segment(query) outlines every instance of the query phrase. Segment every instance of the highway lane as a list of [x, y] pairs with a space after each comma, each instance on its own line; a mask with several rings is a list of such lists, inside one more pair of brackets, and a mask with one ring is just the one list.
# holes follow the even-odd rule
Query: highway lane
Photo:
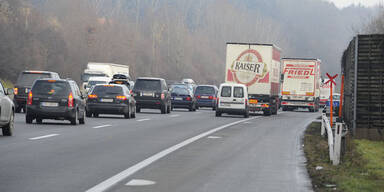
[[[85, 191], [128, 168], [133, 166], [161, 151], [202, 133], [244, 119], [240, 117], [226, 117], [216, 118], [212, 110], [200, 110], [196, 112], [189, 112], [182, 110], [175, 111], [168, 115], [162, 115], [156, 110], [144, 110], [144, 113], [138, 114], [136, 119], [124, 119], [120, 116], [104, 116], [100, 118], [87, 118], [85, 125], [71, 126], [68, 122], [54, 121], [46, 121], [41, 125], [36, 124], [28, 125], [24, 123], [24, 114], [17, 114], [15, 127], [15, 137], [0, 137], [0, 191]], [[257, 154], [259, 149], [262, 154], [284, 154], [287, 148], [290, 154], [298, 150], [297, 143], [290, 145], [284, 145], [296, 139], [283, 139], [282, 143], [276, 142], [260, 145], [267, 138], [277, 139], [288, 132], [288, 138], [299, 135], [304, 125], [296, 123], [300, 120], [307, 120], [315, 118], [317, 114], [303, 113], [283, 113], [275, 117], [269, 117], [257, 116], [247, 122], [242, 122], [226, 128], [218, 132], [220, 138], [210, 139], [203, 138], [180, 149], [151, 164], [147, 167], [124, 179], [110, 190], [115, 191], [205, 191], [195, 185], [208, 175], [219, 175], [215, 180], [205, 180], [211, 187], [209, 191], [220, 191], [227, 189], [226, 184], [216, 190], [214, 186], [218, 185], [220, 178], [227, 174], [229, 178], [236, 175], [227, 172], [232, 170], [242, 179], [241, 170], [245, 168], [261, 168], [256, 166], [247, 166], [246, 160], [250, 154]], [[122, 184], [136, 177], [152, 179], [158, 183], [151, 188], [129, 187]], [[221, 172], [230, 159], [244, 165]], [[292, 160], [290, 155], [282, 156], [291, 161], [286, 164], [297, 163], [299, 158]], [[284, 126], [293, 126], [292, 130], [281, 133]], [[259, 167], [262, 160], [252, 156], [253, 160]], [[190, 174], [189, 167], [196, 167], [196, 175]], [[296, 172], [292, 167], [286, 166], [286, 172]], [[182, 180], [184, 188], [180, 188], [176, 182]], [[274, 149], [267, 153], [263, 148]], [[286, 180], [287, 184], [295, 180]], [[229, 158], [228, 154], [236, 154]], [[284, 144], [281, 150], [279, 144]], [[273, 162], [269, 166], [274, 167]], [[204, 172], [201, 168], [207, 168]], [[272, 158], [274, 155], [266, 156]]]

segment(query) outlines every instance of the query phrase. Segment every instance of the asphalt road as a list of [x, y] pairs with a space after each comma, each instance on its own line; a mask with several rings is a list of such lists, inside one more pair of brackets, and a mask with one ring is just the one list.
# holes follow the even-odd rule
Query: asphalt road
[[208, 109], [191, 112], [184, 110], [178, 110], [163, 116], [158, 110], [145, 110], [137, 115], [137, 119], [124, 119], [120, 116], [103, 116], [99, 118], [87, 118], [85, 125], [72, 126], [67, 121], [44, 121], [42, 125], [35, 124], [29, 125], [25, 124], [24, 114], [16, 114], [14, 137], [0, 137], [0, 192], [80, 192], [84, 191], [145, 192], [149, 191], [160, 192], [199, 192], [268, 191], [311, 191], [311, 185], [305, 169], [305, 160], [301, 149], [300, 138], [307, 124], [320, 115], [316, 113], [302, 112], [281, 112], [276, 116], [265, 117], [260, 115], [245, 119], [240, 116], [230, 116], [216, 117], [213, 111]]

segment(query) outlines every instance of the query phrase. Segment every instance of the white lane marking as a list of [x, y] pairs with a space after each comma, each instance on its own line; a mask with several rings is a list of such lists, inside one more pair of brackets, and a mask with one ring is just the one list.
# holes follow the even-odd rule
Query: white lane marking
[[48, 134], [50, 135], [46, 135], [37, 137], [29, 138], [29, 140], [36, 140], [52, 137], [60, 135], [58, 134]]
[[108, 125], [103, 125], [92, 127], [95, 129], [104, 128], [105, 127], [109, 127], [113, 125], [106, 124]]
[[223, 137], [215, 136], [209, 136], [206, 138], [211, 139], [219, 139]]
[[179, 117], [181, 115], [177, 114], [175, 115], [170, 115], [170, 117]]
[[129, 186], [142, 186], [153, 185], [157, 183], [155, 181], [145, 180], [135, 179], [133, 179], [124, 185]]
[[234, 122], [215, 128], [208, 131], [200, 134], [194, 137], [188, 139], [182, 142], [162, 151], [136, 164], [117, 174], [106, 180], [87, 190], [86, 192], [103, 192], [109, 189], [123, 180], [140, 170], [144, 168], [162, 158], [179, 149], [200, 139], [212, 134], [216, 132], [234, 125], [247, 121], [253, 120], [260, 117], [251, 117], [253, 118], [249, 118]]
[[136, 121], [140, 122], [145, 121], [151, 120], [149, 119], [140, 119]]

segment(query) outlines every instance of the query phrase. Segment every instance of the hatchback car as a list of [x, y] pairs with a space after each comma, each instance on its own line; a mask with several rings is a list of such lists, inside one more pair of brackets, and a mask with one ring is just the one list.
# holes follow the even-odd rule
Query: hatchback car
[[15, 112], [18, 113], [23, 109], [25, 113], [25, 108], [27, 97], [27, 95], [31, 88], [35, 80], [45, 78], [49, 78], [58, 79], [60, 78], [58, 74], [59, 73], [47, 71], [24, 71], [19, 74], [19, 75], [14, 88], [14, 98], [15, 108], [16, 106]]
[[77, 123], [84, 124], [85, 120], [85, 103], [84, 98], [77, 85], [75, 81], [71, 80], [63, 79], [42, 79], [40, 80], [36, 80], [32, 87], [31, 91], [28, 94], [26, 112], [26, 124], [31, 124], [35, 118], [37, 123], [42, 123], [43, 119], [68, 120], [70, 121], [72, 125], [76, 125]]
[[179, 86], [175, 86], [177, 87], [172, 88], [171, 93], [172, 98], [171, 99], [172, 106], [172, 110], [175, 108], [185, 108], [190, 110], [188, 111], [196, 111], [196, 100], [193, 96], [192, 92], [186, 87]]
[[241, 115], [244, 115], [245, 119], [249, 117], [249, 105], [247, 88], [245, 85], [241, 84], [227, 84], [225, 83], [220, 85], [218, 97], [217, 101], [216, 116], [221, 116], [222, 113]]
[[126, 118], [136, 118], [136, 102], [132, 95], [131, 97], [130, 90], [124, 85], [116, 85], [110, 84], [108, 85], [95, 85], [91, 92], [88, 96], [86, 108], [86, 116], [89, 117], [93, 116], [97, 118], [99, 114], [122, 114]]
[[218, 89], [216, 86], [212, 85], [198, 85], [195, 90], [195, 95], [194, 93], [197, 103], [197, 108], [202, 107], [209, 107], [213, 109], [214, 111], [216, 108], [216, 100]]
[[162, 114], [170, 113], [171, 109], [171, 96], [165, 80], [160, 78], [143, 77], [137, 79], [134, 86], [133, 91], [134, 97], [136, 101], [136, 112], [140, 112], [142, 108], [155, 109], [160, 109]]
[[1, 82], [0, 83], [0, 127], [2, 131], [3, 136], [12, 136], [13, 132], [14, 124], [14, 115], [15, 107], [13, 101], [7, 96], [12, 94], [13, 90], [11, 89], [4, 89], [4, 88]]

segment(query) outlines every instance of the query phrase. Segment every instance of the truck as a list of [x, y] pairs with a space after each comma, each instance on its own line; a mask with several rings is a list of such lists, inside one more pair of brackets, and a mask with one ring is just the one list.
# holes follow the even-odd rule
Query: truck
[[330, 98], [330, 84], [324, 84], [330, 79], [324, 79], [321, 84], [320, 89], [320, 106], [323, 107], [327, 104], [326, 103]]
[[113, 75], [118, 74], [127, 75], [125, 76], [130, 77], [129, 74], [129, 66], [127, 65], [108, 63], [102, 63], [88, 62], [87, 67], [84, 71], [81, 76], [81, 78], [83, 82], [82, 88], [86, 88], [90, 77], [107, 77], [111, 79], [113, 78]]
[[226, 52], [226, 66], [225, 83], [237, 83], [245, 85], [248, 90], [249, 111], [252, 113], [261, 112], [265, 115], [276, 115], [279, 107], [280, 77], [281, 65], [280, 61], [281, 49], [272, 44], [244, 43], [227, 43]]
[[282, 98], [281, 105], [283, 111], [288, 111], [300, 108], [307, 108], [311, 112], [319, 111], [320, 91], [321, 75], [320, 70], [321, 60], [317, 59], [309, 58], [284, 58], [281, 60], [284, 67], [283, 72]]

